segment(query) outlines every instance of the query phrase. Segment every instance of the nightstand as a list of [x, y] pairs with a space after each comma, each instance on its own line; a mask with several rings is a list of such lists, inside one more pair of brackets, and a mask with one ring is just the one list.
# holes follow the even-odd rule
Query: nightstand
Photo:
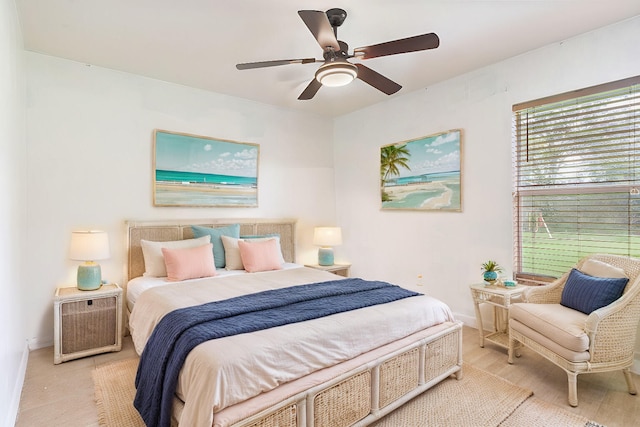
[[[512, 302], [521, 300], [523, 293], [527, 286], [518, 284], [512, 287], [507, 287], [499, 285], [495, 285], [475, 284], [470, 287], [475, 309], [477, 325], [480, 336], [480, 347], [484, 347], [484, 341], [487, 340], [508, 349], [508, 342], [509, 338], [508, 329], [508, 311]], [[493, 331], [485, 336], [480, 306], [484, 303], [493, 306]]]
[[54, 300], [54, 364], [58, 364], [66, 361], [100, 353], [120, 351], [122, 344], [122, 290], [118, 284], [107, 284], [96, 290], [90, 291], [79, 290], [75, 287], [63, 287], [56, 290]]
[[349, 277], [349, 273], [351, 264], [334, 264], [330, 266], [323, 266], [316, 264], [305, 264], [305, 267], [307, 267], [319, 270], [327, 271], [337, 275], [345, 277]]

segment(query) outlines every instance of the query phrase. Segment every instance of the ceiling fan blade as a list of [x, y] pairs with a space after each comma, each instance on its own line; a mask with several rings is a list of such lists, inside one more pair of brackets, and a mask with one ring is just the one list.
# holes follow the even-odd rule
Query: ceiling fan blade
[[341, 50], [337, 40], [333, 29], [328, 19], [326, 12], [310, 10], [301, 10], [297, 12], [301, 18], [316, 39], [323, 51], [328, 47], [332, 47], [337, 52]]
[[318, 62], [323, 62], [323, 60], [317, 60], [314, 58], [307, 58], [303, 59], [277, 60], [268, 61], [245, 63], [236, 64], [236, 68], [239, 70], [251, 69], [268, 67], [284, 65], [293, 64], [304, 64]]
[[392, 95], [398, 91], [402, 88], [402, 86], [384, 76], [373, 70], [361, 64], [355, 64], [358, 69], [358, 73], [357, 77], [366, 83], [388, 95]]
[[319, 81], [314, 78], [300, 95], [297, 100], [309, 100], [313, 98], [322, 85]]
[[439, 37], [434, 33], [429, 33], [421, 35], [378, 44], [354, 49], [354, 56], [363, 59], [367, 59], [384, 56], [433, 49], [439, 47]]

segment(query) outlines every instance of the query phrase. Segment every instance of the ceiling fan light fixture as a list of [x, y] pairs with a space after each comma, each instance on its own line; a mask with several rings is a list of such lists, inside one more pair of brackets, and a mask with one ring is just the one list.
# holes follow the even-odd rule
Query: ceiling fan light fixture
[[338, 61], [336, 62], [332, 62], [326, 63], [319, 67], [315, 74], [315, 79], [323, 85], [323, 86], [334, 87], [344, 86], [350, 83], [357, 77], [358, 69], [355, 65], [345, 61]]

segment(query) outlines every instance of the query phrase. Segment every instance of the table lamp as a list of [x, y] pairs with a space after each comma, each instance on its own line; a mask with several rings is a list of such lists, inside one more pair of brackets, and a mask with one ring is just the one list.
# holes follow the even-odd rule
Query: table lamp
[[94, 261], [110, 258], [110, 254], [108, 236], [107, 232], [101, 231], [73, 231], [71, 237], [69, 253], [69, 258], [73, 260], [84, 261], [86, 262], [78, 266], [77, 275], [77, 288], [81, 290], [93, 290], [98, 289], [102, 286], [101, 271], [101, 266]]
[[314, 230], [314, 235], [313, 244], [320, 246], [318, 253], [318, 264], [322, 266], [330, 266], [334, 264], [334, 256], [333, 247], [342, 244], [341, 227], [316, 227]]

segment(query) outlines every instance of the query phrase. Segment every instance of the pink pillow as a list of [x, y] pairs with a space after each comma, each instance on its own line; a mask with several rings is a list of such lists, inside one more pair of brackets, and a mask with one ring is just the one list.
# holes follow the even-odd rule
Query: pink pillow
[[216, 274], [211, 243], [206, 245], [189, 248], [176, 249], [162, 248], [167, 272], [167, 279], [170, 281], [178, 281], [197, 278], [215, 276]]
[[238, 245], [240, 252], [240, 256], [246, 272], [256, 272], [282, 269], [278, 246], [275, 239], [266, 239], [268, 240], [248, 241], [238, 240]]

